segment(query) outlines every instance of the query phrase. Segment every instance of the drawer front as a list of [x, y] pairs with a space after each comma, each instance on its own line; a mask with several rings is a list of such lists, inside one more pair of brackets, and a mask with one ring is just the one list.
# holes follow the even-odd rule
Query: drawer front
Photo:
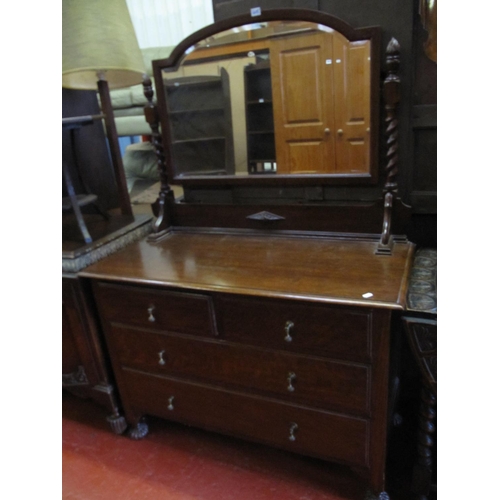
[[98, 283], [95, 290], [101, 314], [105, 320], [111, 323], [119, 323], [193, 335], [212, 337], [217, 335], [213, 306], [211, 297], [202, 294], [157, 290], [143, 287], [139, 288], [105, 283]]
[[299, 302], [257, 299], [223, 296], [218, 302], [217, 306], [220, 317], [219, 327], [225, 339], [255, 345], [347, 360], [366, 362], [371, 361], [371, 348], [372, 310], [368, 309], [306, 304]]
[[352, 465], [367, 466], [369, 423], [365, 420], [322, 411], [316, 411], [250, 395], [217, 389], [206, 385], [183, 382], [165, 377], [149, 375], [129, 369], [123, 369], [123, 377], [131, 404], [137, 411], [257, 441], [300, 453], [327, 459], [341, 461]]
[[256, 392], [279, 398], [288, 402], [353, 413], [368, 415], [370, 368], [366, 366], [335, 362], [319, 358], [311, 358], [283, 352], [276, 352], [246, 346], [232, 345], [226, 342], [197, 340], [191, 338], [148, 332], [114, 326], [110, 333], [121, 365], [149, 372], [207, 382], [228, 387]]

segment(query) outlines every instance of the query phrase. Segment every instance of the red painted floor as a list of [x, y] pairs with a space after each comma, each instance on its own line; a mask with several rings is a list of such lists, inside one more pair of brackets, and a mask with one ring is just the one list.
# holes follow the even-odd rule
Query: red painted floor
[[[113, 434], [106, 423], [106, 411], [89, 400], [83, 400], [63, 392], [62, 443], [62, 482], [63, 500], [76, 500], [252, 500], [282, 499], [289, 500], [363, 500], [365, 495], [365, 486], [350, 469], [321, 461], [295, 455], [270, 448], [210, 433], [157, 419], [148, 418], [150, 433], [144, 440], [134, 441], [127, 437]], [[391, 494], [391, 500], [409, 500], [409, 495]]]

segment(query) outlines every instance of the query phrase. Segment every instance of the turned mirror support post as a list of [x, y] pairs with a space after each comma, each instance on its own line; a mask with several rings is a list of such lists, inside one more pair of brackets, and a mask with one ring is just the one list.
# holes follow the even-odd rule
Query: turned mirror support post
[[174, 203], [174, 199], [173, 192], [168, 183], [165, 162], [165, 155], [159, 127], [159, 119], [157, 106], [153, 102], [154, 93], [151, 80], [150, 78], [145, 78], [143, 84], [144, 94], [148, 102], [144, 108], [145, 117], [152, 131], [152, 140], [156, 155], [161, 187], [158, 198], [152, 205], [152, 209], [156, 219], [153, 228], [153, 238], [158, 236], [169, 228], [171, 224], [168, 216], [170, 203]]
[[383, 89], [385, 105], [385, 118], [387, 142], [387, 150], [386, 157], [387, 161], [385, 169], [386, 173], [386, 181], [384, 187], [384, 218], [381, 238], [376, 253], [384, 255], [392, 255], [393, 238], [391, 234], [391, 228], [393, 201], [398, 189], [397, 181], [398, 165], [398, 147], [399, 149], [397, 109], [400, 99], [400, 79], [399, 75], [400, 57], [400, 47], [398, 41], [393, 37], [386, 48], [386, 59], [387, 75], [384, 81]]

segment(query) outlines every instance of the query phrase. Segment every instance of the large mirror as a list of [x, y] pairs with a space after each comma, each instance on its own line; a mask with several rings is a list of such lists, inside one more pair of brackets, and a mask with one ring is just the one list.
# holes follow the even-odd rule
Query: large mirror
[[161, 124], [170, 180], [175, 183], [208, 181], [217, 182], [223, 175], [226, 182], [248, 179], [264, 183], [273, 178], [302, 181], [312, 177], [315, 182], [375, 182], [377, 174], [378, 89], [379, 83], [379, 30], [375, 28], [356, 30], [335, 18], [316, 11], [279, 11], [280, 19], [270, 11], [261, 17], [235, 19], [232, 26], [225, 28], [231, 21], [219, 23], [199, 32], [178, 47], [169, 60], [154, 62], [156, 83], [158, 103], [162, 118]]

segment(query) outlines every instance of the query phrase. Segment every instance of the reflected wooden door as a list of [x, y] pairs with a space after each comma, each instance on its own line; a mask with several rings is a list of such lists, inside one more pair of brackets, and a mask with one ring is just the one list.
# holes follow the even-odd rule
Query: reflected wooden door
[[334, 52], [335, 64], [333, 64], [335, 97], [335, 128], [336, 172], [347, 173], [369, 173], [370, 169], [370, 41], [350, 42], [338, 33], [334, 33]]
[[333, 123], [333, 42], [331, 33], [316, 33], [286, 37], [272, 41], [270, 49], [277, 169], [277, 173], [322, 173], [331, 172], [335, 169]]

